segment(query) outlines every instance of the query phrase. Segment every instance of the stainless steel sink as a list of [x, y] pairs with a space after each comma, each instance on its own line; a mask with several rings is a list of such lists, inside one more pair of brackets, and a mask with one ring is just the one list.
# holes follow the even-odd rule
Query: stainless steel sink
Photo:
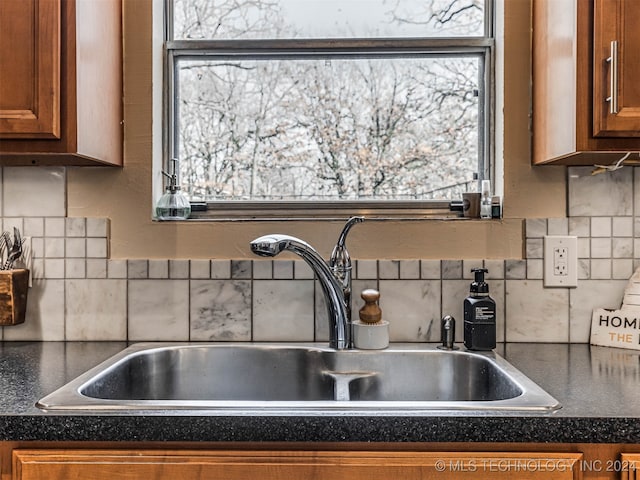
[[158, 344], [143, 343], [131, 346], [39, 401], [37, 406], [46, 410], [187, 410], [200, 409], [234, 411], [310, 411], [315, 413], [345, 411], [371, 411], [476, 410], [528, 410], [551, 411], [561, 407], [557, 401], [500, 356], [492, 352], [443, 351], [427, 345], [395, 345], [382, 351], [336, 350], [315, 345], [248, 344]]

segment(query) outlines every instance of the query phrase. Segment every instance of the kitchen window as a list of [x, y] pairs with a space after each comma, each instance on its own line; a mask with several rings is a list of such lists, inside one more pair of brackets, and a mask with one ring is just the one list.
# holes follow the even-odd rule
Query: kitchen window
[[184, 195], [207, 208], [208, 215], [311, 216], [338, 211], [400, 214], [410, 212], [425, 214], [448, 211], [450, 201], [461, 198], [461, 193], [476, 189], [479, 180], [491, 177], [491, 156], [493, 61], [493, 0], [166, 0], [166, 127], [165, 158], [179, 158], [179, 179]]

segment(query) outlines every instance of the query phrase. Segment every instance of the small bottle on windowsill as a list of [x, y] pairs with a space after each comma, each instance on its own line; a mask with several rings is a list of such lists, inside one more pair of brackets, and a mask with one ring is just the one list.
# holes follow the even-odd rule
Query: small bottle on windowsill
[[492, 199], [490, 189], [490, 180], [482, 180], [481, 187], [481, 194], [480, 217], [486, 219], [492, 218]]

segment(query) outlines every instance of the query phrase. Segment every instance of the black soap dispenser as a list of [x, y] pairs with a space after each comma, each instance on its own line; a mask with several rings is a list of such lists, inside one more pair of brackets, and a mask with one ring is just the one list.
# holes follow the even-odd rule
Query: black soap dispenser
[[488, 285], [484, 280], [484, 274], [489, 271], [483, 268], [471, 269], [475, 276], [474, 282], [471, 283], [469, 296], [464, 301], [464, 344], [467, 349], [472, 350], [491, 350], [495, 348], [496, 344], [496, 306], [495, 302], [489, 295], [489, 289]]

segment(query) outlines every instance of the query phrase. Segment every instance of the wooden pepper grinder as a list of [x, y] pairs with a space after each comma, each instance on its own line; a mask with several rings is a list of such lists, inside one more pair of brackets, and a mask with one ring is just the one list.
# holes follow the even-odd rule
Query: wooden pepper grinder
[[365, 305], [359, 310], [359, 321], [354, 321], [353, 325], [354, 343], [356, 348], [363, 349], [383, 349], [389, 346], [389, 323], [382, 320], [382, 312], [378, 304], [380, 293], [374, 289], [367, 289], [361, 292], [361, 298], [365, 301]]
[[378, 304], [378, 301], [380, 297], [379, 291], [372, 289], [366, 289], [361, 292], [361, 298], [365, 301], [365, 305], [359, 310], [359, 317], [361, 321], [367, 324], [376, 324], [380, 322], [382, 318], [382, 312]]

